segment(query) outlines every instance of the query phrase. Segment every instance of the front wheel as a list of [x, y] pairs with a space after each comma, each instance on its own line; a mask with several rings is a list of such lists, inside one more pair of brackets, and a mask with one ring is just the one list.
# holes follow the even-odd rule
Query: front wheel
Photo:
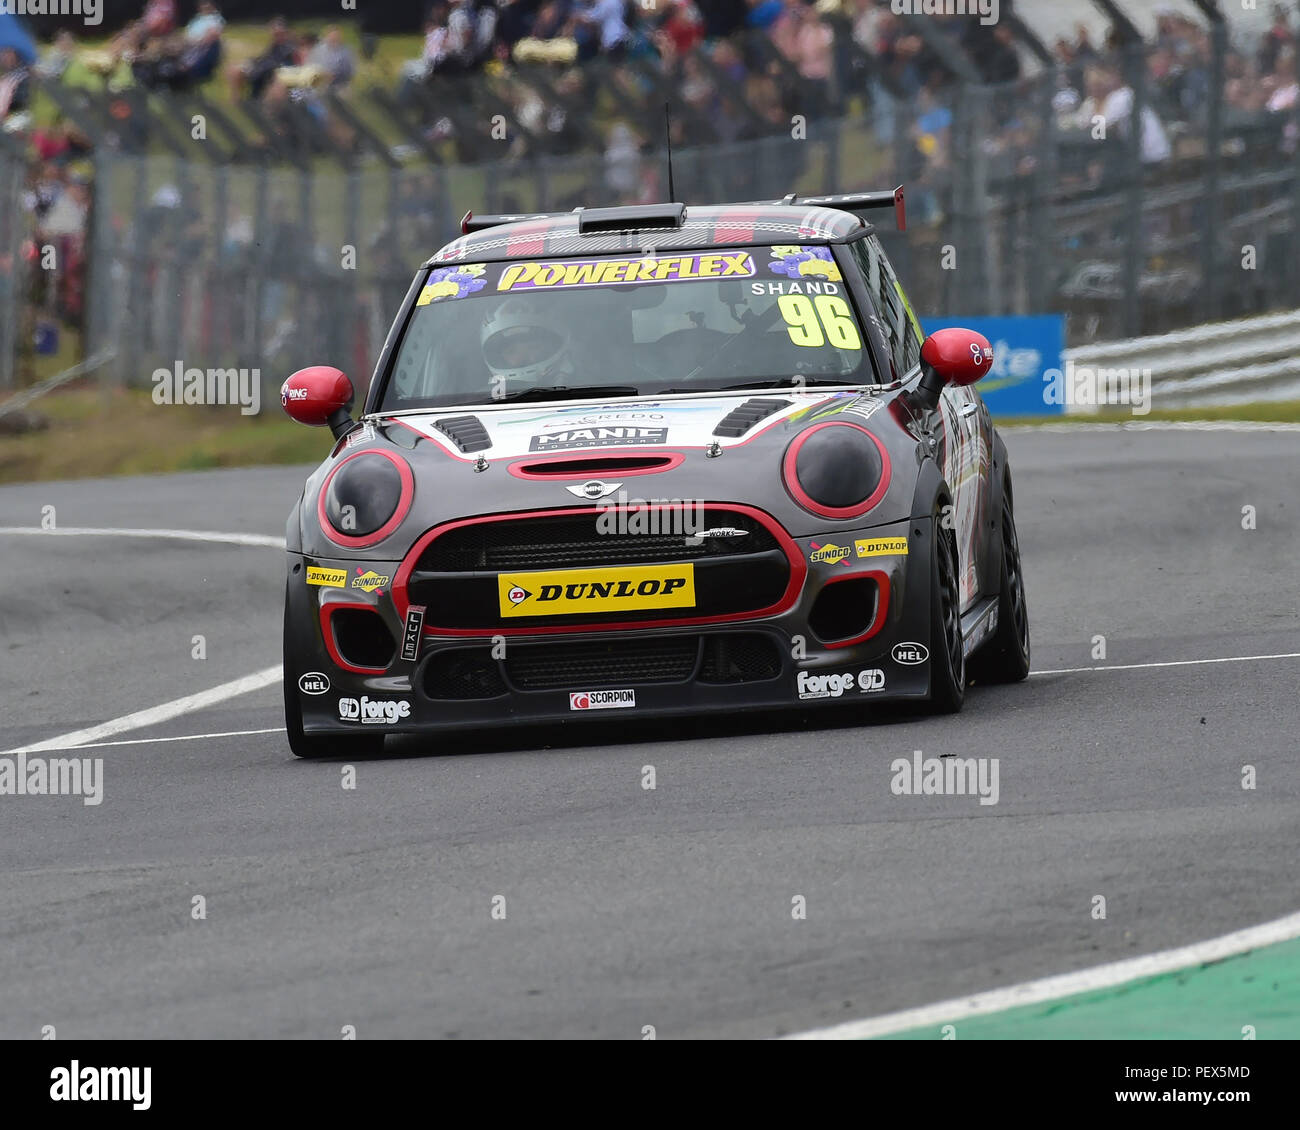
[[934, 542], [932, 555], [930, 661], [931, 673], [930, 710], [934, 713], [954, 713], [960, 711], [964, 701], [965, 687], [965, 664], [958, 580], [958, 555], [955, 532], [944, 527], [938, 507], [933, 518]]
[[1004, 488], [1001, 513], [1002, 561], [997, 631], [971, 660], [972, 680], [984, 684], [1011, 683], [1025, 680], [1030, 670], [1030, 644], [1028, 614], [1018, 541], [1008, 483]]

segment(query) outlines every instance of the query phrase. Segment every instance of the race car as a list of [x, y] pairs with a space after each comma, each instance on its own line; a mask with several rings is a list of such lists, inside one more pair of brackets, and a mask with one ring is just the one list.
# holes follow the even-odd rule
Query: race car
[[944, 329], [926, 338], [868, 215], [888, 207], [904, 227], [903, 189], [722, 206], [648, 205], [523, 216], [465, 217], [461, 234], [418, 270], [377, 361], [359, 421], [352, 418], [353, 385], [338, 368], [306, 367], [283, 382], [282, 405], [296, 421], [329, 428], [336, 440], [288, 518], [283, 693], [289, 746], [300, 757], [377, 753], [386, 736], [501, 726], [910, 700], [935, 713], [960, 710], [968, 682], [1016, 682], [1029, 672], [1030, 640], [1007, 452], [974, 385], [993, 365], [990, 343], [972, 330]]

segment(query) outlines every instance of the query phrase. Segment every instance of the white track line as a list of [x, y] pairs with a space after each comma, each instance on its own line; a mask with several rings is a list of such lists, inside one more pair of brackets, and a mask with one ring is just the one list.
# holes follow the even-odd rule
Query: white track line
[[1188, 967], [1220, 961], [1261, 947], [1300, 938], [1300, 912], [1274, 921], [1187, 946], [1115, 962], [1068, 974], [1059, 975], [925, 1006], [794, 1034], [786, 1039], [865, 1039], [949, 1022], [956, 1023], [979, 1016], [1107, 988]]
[[70, 748], [85, 749], [135, 745], [224, 738], [235, 736], [246, 736], [285, 732], [285, 726], [270, 728], [197, 734], [164, 736], [103, 742], [86, 743]]
[[1290, 422], [1246, 421], [1079, 421], [1075, 423], [1016, 424], [1010, 420], [997, 423], [998, 432], [1082, 433], [1101, 431], [1219, 431], [1245, 433], [1256, 432], [1300, 432], [1300, 423]]
[[282, 680], [282, 665], [277, 665], [206, 690], [123, 716], [89, 728], [72, 732], [22, 747], [0, 751], [0, 755], [35, 752], [73, 748], [128, 731], [154, 725], [174, 718], [274, 684]]
[[173, 529], [64, 528], [46, 529], [39, 527], [0, 527], [0, 535], [43, 536], [96, 536], [164, 539], [286, 549], [285, 538], [266, 535]]
[[1111, 665], [1037, 671], [1031, 671], [1029, 677], [1081, 673], [1162, 668], [1196, 665], [1300, 658], [1300, 652], [1290, 653], [1199, 659], [1176, 661], [1152, 662], [1122, 665]]

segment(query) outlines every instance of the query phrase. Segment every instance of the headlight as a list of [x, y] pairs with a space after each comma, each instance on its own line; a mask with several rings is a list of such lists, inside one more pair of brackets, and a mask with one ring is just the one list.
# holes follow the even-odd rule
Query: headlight
[[319, 512], [322, 528], [331, 541], [354, 548], [363, 548], [381, 541], [395, 530], [409, 510], [413, 494], [413, 477], [409, 467], [400, 457], [385, 450], [371, 450], [352, 455], [342, 461], [331, 471], [324, 484], [320, 495]]
[[819, 516], [834, 519], [851, 519], [866, 513], [884, 497], [890, 481], [890, 464], [885, 448], [873, 434], [859, 425], [833, 420], [810, 428], [794, 439], [786, 451], [783, 472], [787, 490], [801, 507]]

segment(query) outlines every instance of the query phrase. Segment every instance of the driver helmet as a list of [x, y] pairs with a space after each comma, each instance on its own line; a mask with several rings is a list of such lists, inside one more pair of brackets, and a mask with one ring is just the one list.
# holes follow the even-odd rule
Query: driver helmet
[[537, 384], [558, 377], [572, 377], [574, 373], [570, 351], [571, 339], [568, 329], [539, 313], [535, 303], [519, 297], [508, 297], [486, 318], [481, 327], [480, 339], [484, 360], [493, 374], [506, 379], [526, 381]]

